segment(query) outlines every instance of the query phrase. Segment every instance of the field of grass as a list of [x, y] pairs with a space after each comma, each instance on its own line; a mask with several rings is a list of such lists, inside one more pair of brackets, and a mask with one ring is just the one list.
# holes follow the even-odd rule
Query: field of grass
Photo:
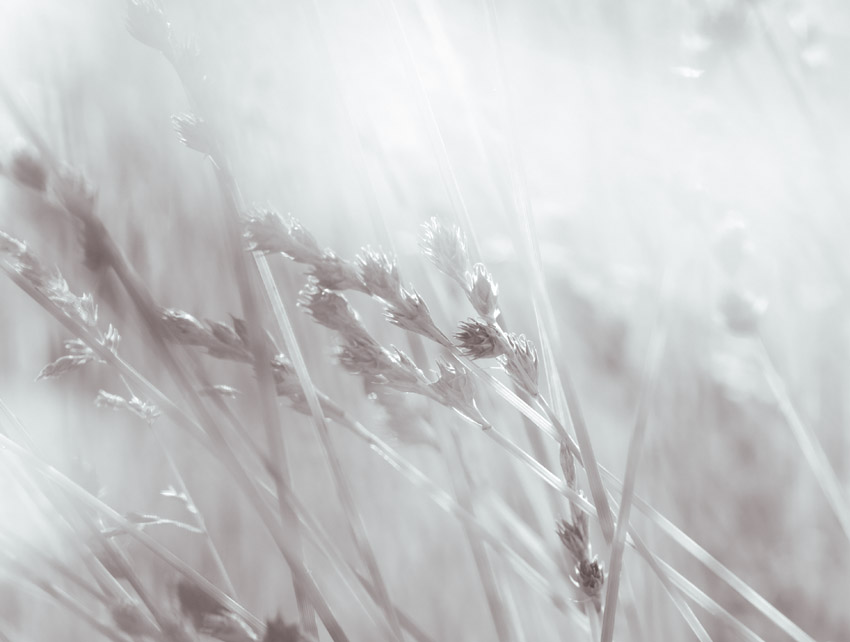
[[845, 246], [850, 238], [850, 125], [850, 9], [835, 0], [698, 0], [693, 2], [372, 0], [361, 2], [13, 0], [0, 4], [0, 601], [0, 642], [94, 639], [235, 642], [661, 640], [850, 642], [850, 271]]

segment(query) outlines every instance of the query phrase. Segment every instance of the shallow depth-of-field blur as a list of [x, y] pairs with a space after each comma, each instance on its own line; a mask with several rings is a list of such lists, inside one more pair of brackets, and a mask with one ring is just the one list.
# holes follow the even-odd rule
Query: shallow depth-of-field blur
[[[532, 266], [522, 247], [523, 207], [530, 213], [559, 339], [553, 359], [575, 384], [599, 462], [622, 478], [650, 344], [660, 318], [666, 338], [636, 485], [637, 492], [816, 641], [850, 641], [850, 545], [765, 375], [765, 348], [796, 415], [822, 445], [848, 504], [850, 477], [850, 262], [850, 173], [850, 8], [838, 0], [457, 1], [431, 0], [298, 1], [166, 0], [173, 32], [198, 43], [219, 136], [245, 204], [290, 214], [343, 258], [352, 259], [366, 245], [395, 253], [404, 282], [415, 285], [446, 335], [475, 312], [453, 282], [433, 267], [419, 249], [420, 226], [433, 216], [454, 221], [461, 193], [482, 260], [494, 275], [507, 324], [533, 339], [540, 350], [543, 393], [557, 399], [541, 344]], [[170, 118], [193, 108], [165, 57], [134, 40], [125, 29], [126, 5], [116, 0], [0, 2], [0, 84], [61, 161], [81, 171], [96, 187], [99, 216], [159, 304], [215, 321], [243, 315], [222, 214], [223, 196], [209, 160], [179, 142]], [[98, 390], [121, 393], [119, 378], [105, 365], [92, 364], [61, 378], [33, 381], [72, 336], [4, 275], [0, 281], [0, 398], [30, 431], [45, 459], [120, 511], [191, 521], [183, 505], [161, 492], [176, 485], [160, 445], [141, 419], [93, 405]], [[563, 558], [555, 526], [569, 506], [471, 424], [437, 404], [412, 398], [412, 413], [392, 422], [358, 377], [342, 371], [334, 358], [335, 337], [295, 305], [306, 271], [283, 256], [268, 257], [314, 384], [395, 447], [441, 487], [451, 487], [443, 458], [457, 432], [482, 521], [511, 545], [518, 537], [499, 505], [532, 522], [549, 556]], [[403, 608], [434, 640], [497, 640], [480, 580], [460, 525], [349, 432], [329, 426], [394, 603]], [[40, 552], [84, 574], [79, 549], [17, 482], [4, 454], [0, 462], [0, 640], [85, 640], [99, 635], [25, 578], [21, 566], [75, 594]], [[157, 428], [199, 506], [242, 603], [260, 618], [298, 618], [289, 571], [267, 532], [220, 465], [163, 415]], [[120, 331], [122, 357], [171, 394], [176, 392], [125, 292], [109, 269], [86, 265], [75, 227], [6, 175], [0, 177], [0, 230], [19, 238], [63, 273], [74, 293], [91, 292], [102, 320]], [[320, 521], [346, 559], [358, 564], [312, 421], [280, 403], [295, 493]], [[696, 639], [646, 563], [626, 548], [615, 640]], [[791, 639], [633, 509], [631, 518], [651, 549], [766, 641]], [[496, 576], [513, 597], [527, 641], [589, 639], [578, 618], [559, 613], [495, 555]], [[309, 546], [304, 559], [354, 641], [378, 639], [323, 555]], [[265, 440], [251, 368], [200, 357], [212, 381], [248, 392], [228, 404], [262, 444]], [[176, 611], [175, 573], [136, 542], [118, 538], [142, 579], [167, 607]], [[165, 524], [145, 529], [211, 581], [220, 578], [198, 534]], [[408, 334], [384, 321], [379, 304], [358, 293], [348, 297], [376, 338], [417, 354]], [[529, 450], [519, 413], [481, 384], [478, 405], [494, 426]], [[32, 142], [0, 101], [0, 164]], [[754, 329], [730, 296], [743, 291], [768, 304]], [[713, 641], [741, 639], [726, 624], [694, 606]], [[591, 518], [594, 549], [608, 568], [608, 548]], [[560, 477], [557, 443], [546, 439], [550, 469]], [[424, 344], [422, 368], [434, 370], [438, 349]], [[575, 601], [563, 562], [563, 599]], [[640, 621], [639, 639], [627, 615]]]

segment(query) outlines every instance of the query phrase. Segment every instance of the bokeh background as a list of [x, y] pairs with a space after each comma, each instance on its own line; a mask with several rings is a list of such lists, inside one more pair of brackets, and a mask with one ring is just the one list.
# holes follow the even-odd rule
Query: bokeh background
[[[521, 169], [563, 349], [554, 358], [575, 380], [600, 462], [621, 475], [651, 333], [663, 304], [669, 332], [638, 485], [640, 494], [817, 640], [850, 640], [850, 548], [768, 385], [761, 356], [765, 346], [801, 419], [814, 431], [845, 490], [850, 474], [848, 300], [848, 187], [850, 10], [838, 0], [650, 0], [645, 2], [380, 0], [312, 2], [170, 0], [164, 4], [175, 31], [201, 50], [220, 135], [246, 204], [292, 214], [339, 255], [350, 259], [366, 244], [395, 252], [404, 277], [425, 296], [439, 325], [447, 331], [474, 312], [453, 285], [429, 265], [417, 246], [421, 223], [456, 211], [443, 159], [449, 160], [485, 262], [494, 274], [510, 326], [538, 340], [528, 267], [516, 245], [519, 216], [509, 171]], [[179, 144], [170, 117], [191, 110], [186, 95], [164, 57], [134, 41], [124, 29], [125, 4], [113, 0], [7, 0], [0, 5], [0, 81], [60, 159], [81, 170], [97, 187], [100, 216], [159, 302], [203, 318], [226, 320], [239, 312], [238, 292], [226, 254], [220, 195], [209, 161]], [[185, 518], [182, 505], [160, 495], [173, 482], [159, 446], [140, 421], [93, 406], [97, 389], [115, 390], [114, 375], [96, 366], [57, 380], [33, 382], [43, 365], [60, 355], [66, 333], [7, 279], [0, 281], [0, 397], [28, 427], [56, 467], [90, 483], [118, 510]], [[340, 431], [344, 462], [394, 597], [438, 640], [489, 640], [495, 635], [458, 523], [394, 476], [362, 443]], [[437, 408], [414, 405], [407, 419], [391, 418], [333, 360], [333, 335], [294, 309], [305, 277], [299, 267], [281, 258], [271, 261], [315, 382], [446, 486], [441, 454], [410, 436], [458, 430], [484, 505], [495, 494], [520, 514], [546, 513], [548, 492], [476, 431]], [[221, 469], [163, 419], [166, 442], [183, 469], [244, 604], [263, 616], [295, 614], [286, 565]], [[34, 195], [5, 178], [0, 184], [0, 229], [21, 238], [64, 273], [74, 291], [93, 293], [103, 319], [120, 329], [123, 355], [154, 381], [167, 381], [125, 296], [110, 273], [85, 266], [74, 227]], [[0, 571], [0, 620], [11, 639], [90, 639], [90, 630], [70, 616], [43, 617], [49, 603], [12, 573]], [[332, 531], [343, 522], [309, 420], [288, 409], [283, 415], [298, 494]], [[652, 548], [768, 641], [787, 638], [638, 517]], [[689, 639], [680, 618], [643, 563], [626, 555], [647, 639]], [[70, 548], [6, 478], [0, 498], [0, 528], [56, 555], [71, 557]], [[212, 580], [216, 573], [193, 534], [164, 526], [151, 531]], [[352, 302], [381, 342], [406, 346], [406, 335], [384, 322], [377, 304], [354, 295]], [[573, 625], [544, 604], [536, 604], [532, 639], [555, 640]], [[175, 581], [155, 560], [128, 545], [144, 577], [167, 596]], [[17, 122], [0, 107], [2, 163], [28, 142]], [[521, 441], [519, 416], [485, 393], [482, 410]], [[219, 382], [250, 389], [248, 369], [205, 360]], [[768, 305], [754, 325], [740, 293]], [[721, 624], [704, 618], [714, 640], [736, 640]], [[233, 403], [240, 415], [258, 422], [250, 397]], [[553, 551], [558, 547], [553, 516], [540, 535]], [[354, 639], [369, 639], [352, 613]], [[669, 296], [662, 296], [662, 277], [671, 273]], [[310, 560], [322, 578], [323, 560]]]

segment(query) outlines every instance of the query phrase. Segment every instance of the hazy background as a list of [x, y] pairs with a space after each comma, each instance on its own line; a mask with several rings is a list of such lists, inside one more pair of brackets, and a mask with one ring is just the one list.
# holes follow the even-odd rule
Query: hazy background
[[[444, 331], [474, 313], [459, 293], [422, 258], [416, 245], [421, 223], [452, 208], [436, 152], [435, 121], [511, 327], [537, 339], [527, 269], [514, 248], [516, 211], [508, 178], [510, 161], [523, 170], [564, 350], [556, 358], [575, 378], [600, 461], [621, 475], [647, 346], [658, 307], [661, 275], [675, 265], [669, 337], [637, 491], [818, 640], [850, 640], [848, 545], [779, 411], [761, 370], [758, 339], [729, 332], [720, 310], [729, 290], [745, 290], [769, 302], [760, 331], [802, 419], [815, 430], [846, 490], [848, 479], [848, 204], [850, 9], [841, 1], [494, 1], [497, 23], [490, 21], [487, 2], [432, 1], [292, 2], [171, 1], [164, 4], [176, 32], [200, 47], [231, 164], [246, 203], [294, 214], [324, 244], [350, 259], [367, 243], [396, 251], [404, 279], [416, 284]], [[122, 1], [6, 1], [0, 4], [0, 77], [59, 157], [85, 172], [99, 190], [99, 213], [159, 302], [204, 318], [227, 320], [240, 304], [222, 238], [221, 201], [209, 164], [177, 141], [169, 119], [190, 106], [167, 61], [126, 34]], [[0, 396], [27, 424], [60, 470], [94, 469], [105, 500], [120, 510], [186, 517], [159, 492], [171, 483], [161, 452], [139, 421], [93, 407], [98, 388], [119, 392], [107, 368], [91, 367], [66, 379], [32, 382], [69, 336], [6, 278], [0, 282]], [[394, 596], [437, 640], [487, 640], [493, 635], [468, 550], [456, 523], [379, 464], [362, 444], [339, 432], [358, 500]], [[214, 463], [176, 432], [168, 435], [245, 603], [259, 615], [295, 615], [287, 571], [272, 544]], [[124, 338], [122, 354], [155, 381], [167, 379], [146, 350], [139, 323], [111, 275], [86, 268], [72, 227], [8, 180], [0, 182], [0, 229], [21, 238], [61, 268], [75, 292], [90, 291]], [[434, 449], [407, 443], [365, 395], [360, 381], [333, 366], [331, 334], [294, 311], [295, 295], [305, 280], [298, 266], [282, 259], [272, 261], [315, 381], [442, 483], [446, 474]], [[298, 493], [331, 527], [339, 521], [333, 490], [307, 419], [286, 411]], [[0, 614], [19, 639], [50, 639], [58, 622], [43, 617], [44, 603], [0, 573]], [[680, 618], [641, 562], [629, 563], [649, 639], [686, 639]], [[786, 639], [710, 579], [649, 525], [642, 526], [655, 550], [768, 640]], [[464, 443], [480, 484], [518, 506], [507, 458], [473, 428], [461, 425]], [[65, 548], [11, 492], [0, 499], [0, 524], [51, 550]], [[155, 533], [211, 579], [216, 576], [192, 535], [163, 528]], [[351, 299], [381, 342], [405, 345], [404, 335], [380, 320], [379, 306], [357, 295]], [[485, 394], [484, 413], [522, 440], [518, 415]], [[248, 370], [206, 360], [219, 382], [250, 387]], [[0, 109], [2, 159], [24, 141], [14, 122]], [[568, 626], [543, 603], [539, 639], [553, 639]], [[137, 563], [164, 592], [174, 581], [140, 550]], [[745, 246], [743, 266], [733, 278], [723, 269], [723, 251]], [[522, 483], [544, 505], [543, 485], [522, 473]], [[442, 431], [452, 419], [433, 407], [430, 428]], [[736, 639], [706, 617], [715, 641]], [[91, 633], [71, 618], [66, 640]], [[555, 550], [554, 521], [541, 533]], [[248, 418], [251, 403], [234, 404]]]

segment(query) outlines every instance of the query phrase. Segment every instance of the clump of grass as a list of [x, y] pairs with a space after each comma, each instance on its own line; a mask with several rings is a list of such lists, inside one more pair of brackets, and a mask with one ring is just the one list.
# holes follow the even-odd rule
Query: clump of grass
[[[246, 207], [220, 137], [219, 114], [207, 88], [202, 51], [183, 43], [157, 2], [136, 0], [128, 4], [128, 29], [133, 38], [165, 55], [187, 95], [193, 111], [173, 118], [174, 129], [184, 146], [210, 159], [222, 198], [222, 229], [241, 307], [228, 322], [206, 319], [213, 312], [162, 306], [113, 238], [99, 209], [97, 188], [79, 172], [61, 165], [31, 123], [12, 106], [33, 145], [16, 150], [3, 170], [12, 180], [55, 208], [77, 227], [86, 265], [113, 271], [144, 332], [121, 329], [162, 362], [161, 381], [151, 381], [125, 359], [117, 328], [100, 320], [95, 296], [75, 294], [59, 270], [47, 266], [26, 243], [0, 231], [3, 270], [16, 285], [58, 321], [69, 335], [62, 354], [39, 371], [37, 380], [71, 376], [85, 368], [108, 367], [116, 386], [90, 395], [98, 408], [128, 411], [157, 438], [173, 484], [166, 496], [180, 498], [194, 524], [129, 509], [119, 512], [51, 466], [12, 418], [0, 438], [33, 500], [74, 543], [79, 570], [47, 558], [56, 577], [41, 577], [9, 556], [8, 563], [24, 581], [109, 639], [194, 640], [200, 635], [230, 642], [319, 640], [324, 629], [335, 642], [359, 639], [356, 630], [367, 629], [370, 639], [430, 641], [436, 637], [411, 616], [385, 576], [387, 564], [366, 520], [367, 508], [343, 456], [350, 443], [337, 429], [341, 426], [365, 446], [364, 453], [387, 464], [388, 484], [400, 476], [461, 525], [491, 622], [481, 639], [494, 635], [502, 642], [532, 639], [540, 623], [523, 611], [529, 603], [553, 621], [548, 629], [612, 640], [619, 585], [628, 586], [622, 557], [628, 545], [642, 557], [696, 637], [707, 640], [706, 629], [691, 607], [692, 602], [748, 640], [762, 639], [712, 597], [650, 550], [630, 518], [632, 504], [795, 640], [812, 639], [633, 492], [648, 410], [642, 405], [623, 483], [598, 464], [574, 388], [561, 380], [546, 321], [536, 318], [538, 339], [508, 329], [496, 279], [459, 225], [434, 217], [423, 224], [420, 242], [422, 254], [461, 291], [472, 311], [450, 311], [454, 331], [440, 327], [433, 302], [403, 278], [395, 256], [367, 245], [351, 260], [322, 245], [306, 226], [269, 208]], [[297, 621], [259, 618], [239, 597], [229, 574], [236, 564], [216, 542], [184, 476], [185, 460], [162, 436], [165, 421], [181, 429], [211, 456], [210, 473], [236, 488], [233, 508], [251, 509], [269, 536], [290, 572], [293, 599], [274, 596], [276, 609], [298, 612]], [[327, 390], [316, 374], [324, 369], [304, 359], [304, 342], [288, 312], [294, 305], [333, 334], [335, 363], [362, 381], [397, 419], [404, 416], [394, 404], [412, 394], [426, 405], [433, 449], [452, 486], [379, 437], [337, 399], [352, 397], [351, 390]], [[334, 487], [325, 500], [342, 526], [331, 536], [313, 506], [303, 504], [290, 467], [302, 454], [290, 448], [289, 415], [278, 406], [279, 397], [309, 420]], [[491, 485], [466, 450], [484, 444], [511, 458], [503, 473], [522, 504], [540, 507], [538, 493], [550, 499], [547, 508], [505, 520], [517, 537], [502, 538], [494, 525], [483, 490]], [[799, 418], [768, 359], [771, 387], [844, 527], [848, 508], [826, 458]], [[216, 566], [218, 587], [154, 536], [164, 526], [175, 526], [203, 543], [204, 557]], [[720, 304], [729, 329], [747, 336], [755, 334], [765, 307], [758, 298], [731, 289]], [[305, 268], [298, 293], [282, 291], [270, 262], [278, 254]], [[144, 576], [145, 562], [129, 544], [141, 545], [176, 578], [173, 592]], [[359, 311], [369, 297], [383, 309], [385, 322], [408, 343], [410, 349], [383, 343], [385, 327]], [[608, 565], [593, 553], [591, 528], [602, 532]], [[239, 375], [239, 387], [215, 382], [219, 365]], [[232, 400], [244, 390], [259, 407], [254, 414]], [[528, 453], [515, 432], [517, 410], [533, 452]], [[59, 587], [59, 577], [85, 591], [78, 597]], [[611, 508], [616, 492], [623, 495], [616, 525]], [[520, 483], [521, 475], [543, 483], [530, 491]], [[650, 397], [659, 376], [656, 372], [644, 380]], [[561, 475], [548, 468], [556, 451]], [[270, 563], [256, 555], [249, 561], [258, 568]], [[262, 423], [264, 440], [251, 427]], [[544, 307], [537, 292], [529, 302]], [[456, 181], [454, 198], [463, 203]]]

